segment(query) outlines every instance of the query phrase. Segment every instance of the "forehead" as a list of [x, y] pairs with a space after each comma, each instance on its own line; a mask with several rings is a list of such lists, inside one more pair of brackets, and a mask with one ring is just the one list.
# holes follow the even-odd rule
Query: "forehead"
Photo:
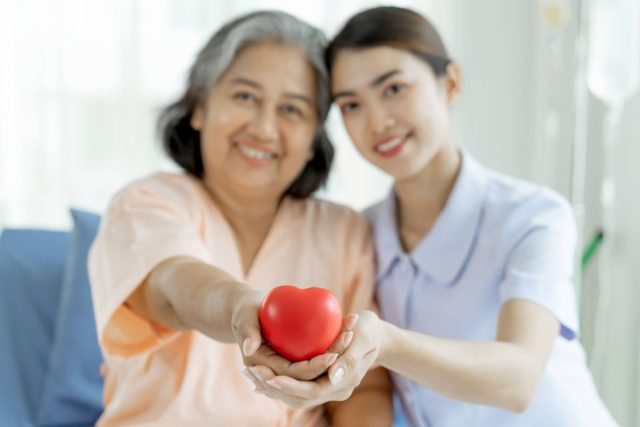
[[295, 46], [271, 42], [264, 42], [250, 45], [241, 49], [236, 56], [223, 76], [222, 81], [231, 81], [236, 78], [240, 77], [251, 80], [261, 85], [265, 89], [272, 89], [285, 90], [298, 93], [303, 93], [308, 96], [313, 95], [315, 79], [314, 69], [302, 49]]
[[416, 70], [422, 62], [411, 53], [405, 50], [386, 46], [380, 46], [363, 49], [342, 49], [337, 55], [331, 72], [332, 78], [332, 86], [334, 91], [352, 89], [367, 86], [379, 76], [392, 70], [399, 70], [405, 73], [410, 73]]

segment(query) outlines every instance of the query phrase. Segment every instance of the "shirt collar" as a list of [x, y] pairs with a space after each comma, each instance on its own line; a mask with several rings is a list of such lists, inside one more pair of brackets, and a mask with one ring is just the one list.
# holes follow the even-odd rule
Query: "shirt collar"
[[[486, 190], [487, 172], [468, 152], [461, 151], [462, 165], [450, 196], [443, 210], [430, 231], [409, 256], [422, 271], [439, 283], [446, 284], [453, 283], [460, 273], [467, 260], [476, 238], [483, 211]], [[404, 254], [397, 231], [395, 194], [393, 189], [380, 206], [374, 222], [378, 264], [378, 280], [389, 272], [395, 261]]]

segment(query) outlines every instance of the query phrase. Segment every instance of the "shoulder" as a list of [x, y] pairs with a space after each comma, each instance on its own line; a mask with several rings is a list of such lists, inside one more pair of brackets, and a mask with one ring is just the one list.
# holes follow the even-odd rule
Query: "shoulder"
[[567, 200], [561, 195], [552, 189], [490, 171], [488, 174], [487, 191], [485, 209], [485, 226], [488, 231], [496, 231], [504, 238], [508, 240], [518, 240], [535, 230], [549, 230], [572, 239], [575, 235], [575, 221], [572, 208]]
[[131, 209], [141, 205], [146, 205], [153, 203], [190, 207], [201, 202], [205, 195], [199, 180], [186, 174], [176, 173], [159, 172], [134, 181], [127, 185], [117, 193], [112, 200], [112, 206], [120, 206], [123, 210]]

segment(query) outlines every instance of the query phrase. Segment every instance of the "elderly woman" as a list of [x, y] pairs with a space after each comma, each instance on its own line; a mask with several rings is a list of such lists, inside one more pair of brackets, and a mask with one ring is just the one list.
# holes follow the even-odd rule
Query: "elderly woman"
[[[357, 391], [346, 401], [329, 406], [325, 418], [321, 407], [293, 407], [254, 392], [244, 365], [262, 345], [257, 313], [265, 292], [276, 285], [286, 283], [327, 287], [337, 296], [345, 312], [357, 312], [367, 307], [371, 299], [373, 279], [372, 246], [366, 222], [350, 209], [309, 197], [326, 180], [334, 152], [322, 126], [329, 106], [328, 81], [322, 58], [324, 38], [320, 31], [282, 12], [258, 12], [236, 19], [219, 30], [196, 57], [184, 95], [161, 114], [160, 124], [165, 150], [187, 172], [183, 174], [159, 173], [128, 185], [112, 199], [91, 252], [89, 265], [100, 344], [105, 356], [105, 409], [98, 426], [302, 426], [322, 424], [327, 417], [333, 425], [389, 425], [391, 417], [390, 391], [384, 371], [372, 370], [365, 379], [366, 394]], [[331, 351], [308, 361], [286, 365], [287, 372], [302, 379], [325, 371], [339, 356]], [[349, 342], [349, 332], [338, 337], [337, 344]]]

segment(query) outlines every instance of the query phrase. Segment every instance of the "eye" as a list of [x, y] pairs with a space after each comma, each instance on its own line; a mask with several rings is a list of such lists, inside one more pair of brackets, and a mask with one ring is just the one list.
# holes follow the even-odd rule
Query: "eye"
[[303, 114], [301, 109], [291, 104], [286, 104], [282, 106], [282, 110], [285, 114], [290, 115], [299, 116], [300, 118]]
[[340, 105], [340, 109], [343, 114], [348, 114], [346, 113], [354, 112], [359, 106], [360, 105], [356, 102], [346, 102]]
[[234, 93], [233, 98], [235, 99], [245, 103], [254, 102], [256, 101], [256, 98], [252, 93], [244, 91]]
[[403, 84], [398, 83], [394, 83], [385, 88], [384, 93], [386, 95], [392, 96], [397, 94], [401, 92], [407, 87]]

